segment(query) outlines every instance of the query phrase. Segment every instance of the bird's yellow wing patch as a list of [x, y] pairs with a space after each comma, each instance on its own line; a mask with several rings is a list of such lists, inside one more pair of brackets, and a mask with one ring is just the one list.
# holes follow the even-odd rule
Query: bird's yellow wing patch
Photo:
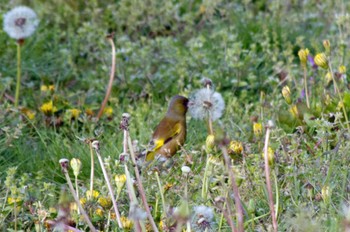
[[162, 146], [171, 140], [177, 135], [181, 132], [181, 125], [180, 123], [176, 123], [172, 129], [168, 131], [170, 132], [166, 135], [166, 138], [160, 138], [152, 140], [152, 146], [146, 156], [146, 161], [150, 161], [154, 159], [157, 152]]

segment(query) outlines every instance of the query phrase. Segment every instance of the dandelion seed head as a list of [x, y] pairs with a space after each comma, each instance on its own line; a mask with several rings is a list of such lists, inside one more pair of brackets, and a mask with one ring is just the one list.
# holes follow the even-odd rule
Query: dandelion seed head
[[6, 33], [12, 38], [17, 40], [26, 38], [32, 35], [35, 31], [39, 23], [39, 21], [36, 14], [31, 8], [24, 6], [19, 6], [14, 8], [8, 12], [4, 15], [3, 28]]
[[193, 118], [198, 119], [202, 119], [207, 118], [209, 113], [210, 114], [213, 121], [219, 119], [222, 115], [225, 108], [225, 103], [221, 94], [210, 89], [206, 88], [202, 88], [193, 94], [190, 98], [189, 108], [189, 112]]
[[191, 220], [191, 225], [194, 231], [215, 231], [214, 224], [214, 216], [213, 209], [209, 207], [201, 205], [202, 206], [195, 206], [194, 209], [193, 207], [194, 213]]

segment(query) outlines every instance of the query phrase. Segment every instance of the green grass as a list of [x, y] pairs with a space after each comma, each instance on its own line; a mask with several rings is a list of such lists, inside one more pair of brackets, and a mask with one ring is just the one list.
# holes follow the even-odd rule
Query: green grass
[[[336, 74], [340, 65], [349, 66], [348, 40], [350, 36], [349, 19], [345, 13], [350, 10], [350, 4], [345, 1], [243, 1], [160, 1], [92, 1], [13, 1], [0, 9], [0, 16], [20, 3], [31, 6], [41, 20], [36, 32], [26, 40], [22, 48], [22, 75], [20, 106], [35, 112], [35, 119], [29, 120], [6, 96], [14, 96], [16, 71], [16, 42], [0, 29], [0, 201], [0, 227], [5, 231], [13, 231], [17, 220], [17, 230], [35, 231], [35, 223], [42, 220], [40, 212], [46, 212], [48, 221], [57, 218], [57, 207], [63, 204], [61, 187], [67, 185], [58, 162], [62, 158], [79, 158], [83, 164], [79, 179], [80, 192], [82, 196], [89, 187], [90, 169], [90, 147], [78, 139], [98, 137], [111, 177], [124, 173], [124, 166], [116, 162], [123, 151], [123, 133], [119, 128], [122, 113], [127, 112], [131, 115], [130, 135], [133, 140], [138, 140], [139, 150], [145, 149], [155, 127], [166, 111], [169, 99], [176, 94], [189, 96], [202, 87], [201, 78], [206, 77], [213, 81], [216, 91], [222, 94], [226, 104], [224, 115], [214, 123], [215, 135], [220, 140], [224, 133], [227, 138], [243, 143], [243, 153], [233, 156], [234, 168], [245, 213], [244, 219], [246, 231], [267, 231], [272, 229], [264, 171], [264, 161], [261, 155], [264, 146], [265, 128], [260, 136], [254, 133], [252, 124], [256, 121], [265, 125], [269, 119], [275, 121], [276, 127], [272, 132], [270, 145], [274, 152], [274, 161], [271, 167], [274, 201], [278, 203], [278, 231], [342, 231], [349, 228], [349, 210], [344, 210], [349, 203], [348, 142], [349, 135], [338, 95], [334, 93], [332, 82], [327, 84], [325, 78], [327, 70], [307, 68], [311, 106], [308, 110], [302, 95], [303, 71], [298, 58], [299, 49], [308, 48], [312, 56], [324, 51], [322, 41], [328, 39], [331, 44], [331, 64], [338, 81], [341, 96], [348, 116], [350, 112], [349, 88], [347, 74]], [[201, 195], [206, 164], [208, 155], [205, 149], [207, 133], [206, 123], [188, 116], [187, 139], [183, 149], [173, 159], [174, 163], [171, 169], [160, 175], [161, 184], [172, 186], [164, 193], [169, 212], [184, 203], [184, 182], [188, 184], [189, 196], [188, 203], [192, 213], [193, 206], [206, 205], [214, 210], [214, 223], [209, 231], [218, 231], [222, 204], [218, 199], [227, 198], [233, 213], [235, 209], [228, 173], [223, 164], [210, 166], [207, 172], [209, 179], [209, 190], [205, 200]], [[85, 113], [86, 108], [98, 111], [107, 87], [111, 60], [110, 46], [105, 36], [114, 31], [117, 54], [116, 77], [108, 104], [113, 110], [113, 114], [96, 122]], [[162, 203], [155, 175], [142, 172], [146, 195], [157, 224], [162, 220]], [[85, 204], [95, 227], [106, 231], [109, 208], [103, 208], [96, 200]], [[95, 189], [103, 196], [109, 195], [96, 157]], [[122, 215], [128, 217], [130, 202], [125, 187], [118, 201]], [[52, 117], [46, 117], [39, 108], [51, 99], [58, 110]], [[283, 85], [289, 85], [293, 105], [286, 104], [281, 93]], [[77, 120], [72, 120], [67, 111], [73, 108], [83, 111]], [[187, 180], [181, 172], [182, 165], [188, 165], [192, 170]], [[19, 199], [19, 207], [15, 221], [15, 206], [5, 196]], [[171, 214], [164, 222], [169, 226], [179, 219], [177, 215]], [[222, 161], [221, 149], [217, 146], [211, 153]], [[54, 85], [55, 90], [46, 92], [40, 90], [42, 85]], [[224, 217], [221, 231], [232, 231]], [[117, 223], [112, 220], [109, 231], [117, 231]], [[47, 121], [55, 119], [63, 123], [54, 126]], [[87, 230], [86, 225], [80, 221], [76, 228]], [[293, 116], [290, 110], [295, 105], [299, 115]], [[76, 211], [71, 210], [73, 221], [78, 222]], [[13, 175], [7, 173], [12, 167], [18, 167]], [[101, 217], [96, 212], [97, 208], [104, 209]], [[133, 171], [133, 167], [129, 161], [129, 169]]]

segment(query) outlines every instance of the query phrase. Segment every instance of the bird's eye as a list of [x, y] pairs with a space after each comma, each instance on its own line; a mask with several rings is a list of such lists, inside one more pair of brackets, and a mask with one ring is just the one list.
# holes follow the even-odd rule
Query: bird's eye
[[153, 146], [154, 145], [154, 141], [152, 139], [149, 143], [149, 145]]

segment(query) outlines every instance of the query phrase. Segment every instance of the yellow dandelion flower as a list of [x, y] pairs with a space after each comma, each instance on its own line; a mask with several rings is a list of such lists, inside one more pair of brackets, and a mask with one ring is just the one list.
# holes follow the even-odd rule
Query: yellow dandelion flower
[[21, 111], [29, 120], [33, 120], [35, 117], [36, 113], [33, 111], [27, 108], [22, 108]]
[[104, 212], [101, 208], [97, 208], [94, 213], [96, 215], [100, 217], [103, 217], [104, 213]]
[[307, 62], [307, 59], [309, 54], [309, 50], [307, 49], [300, 49], [298, 53], [299, 58], [302, 65], [305, 66], [306, 66]]
[[110, 209], [112, 206], [112, 202], [110, 198], [108, 197], [101, 197], [98, 199], [98, 203], [105, 209]]
[[48, 87], [48, 91], [49, 90], [53, 92], [55, 90], [55, 86], [53, 85], [49, 85]]
[[8, 197], [7, 200], [8, 204], [12, 204], [20, 202], [22, 199], [21, 198], [17, 198], [13, 197], [15, 198], [11, 197]]
[[53, 101], [48, 101], [50, 102], [47, 102], [43, 104], [42, 105], [40, 108], [41, 111], [47, 116], [49, 116], [56, 112], [57, 112], [57, 108], [54, 106], [53, 105]]
[[290, 88], [288, 86], [284, 86], [282, 89], [282, 95], [284, 98], [286, 102], [286, 103], [290, 105], [292, 103], [291, 94]]
[[121, 223], [122, 221], [123, 228], [128, 230], [132, 229], [133, 224], [131, 220], [130, 220], [126, 217], [122, 216], [121, 219]]
[[164, 231], [165, 222], [164, 224], [163, 220], [161, 220], [158, 225], [160, 230], [160, 231]]
[[110, 107], [106, 107], [103, 112], [104, 112], [104, 113], [107, 117], [111, 117], [113, 113], [113, 108], [109, 106]]
[[80, 200], [79, 200], [82, 206], [84, 206], [86, 203], [87, 199], [85, 198], [80, 198]]
[[164, 192], [165, 192], [169, 190], [173, 185], [174, 187], [174, 184], [172, 183], [167, 183], [163, 186]]
[[40, 92], [44, 92], [48, 91], [48, 86], [46, 85], [42, 85], [40, 89], [42, 91]]
[[338, 69], [338, 72], [341, 74], [345, 74], [346, 72], [346, 66], [342, 65], [340, 65]]
[[93, 115], [94, 117], [94, 113], [92, 109], [91, 108], [87, 108], [85, 111], [85, 112], [87, 115], [92, 117]]
[[70, 113], [71, 117], [72, 118], [77, 119], [79, 116], [81, 112], [82, 111], [75, 108], [71, 109], [69, 109], [68, 112]]
[[87, 190], [86, 192], [86, 196], [89, 200], [90, 198], [97, 199], [99, 197], [100, 193], [98, 191], [94, 190], [93, 189], [92, 194], [90, 190]]
[[328, 60], [326, 55], [324, 54], [326, 53], [319, 53], [314, 57], [314, 61], [316, 65], [322, 68], [327, 69], [328, 69]]
[[258, 123], [254, 122], [253, 127], [253, 131], [255, 136], [259, 136], [263, 134], [262, 133], [263, 128], [261, 123]]
[[241, 142], [237, 141], [231, 141], [229, 145], [228, 150], [229, 154], [242, 154], [243, 150], [243, 146]]

